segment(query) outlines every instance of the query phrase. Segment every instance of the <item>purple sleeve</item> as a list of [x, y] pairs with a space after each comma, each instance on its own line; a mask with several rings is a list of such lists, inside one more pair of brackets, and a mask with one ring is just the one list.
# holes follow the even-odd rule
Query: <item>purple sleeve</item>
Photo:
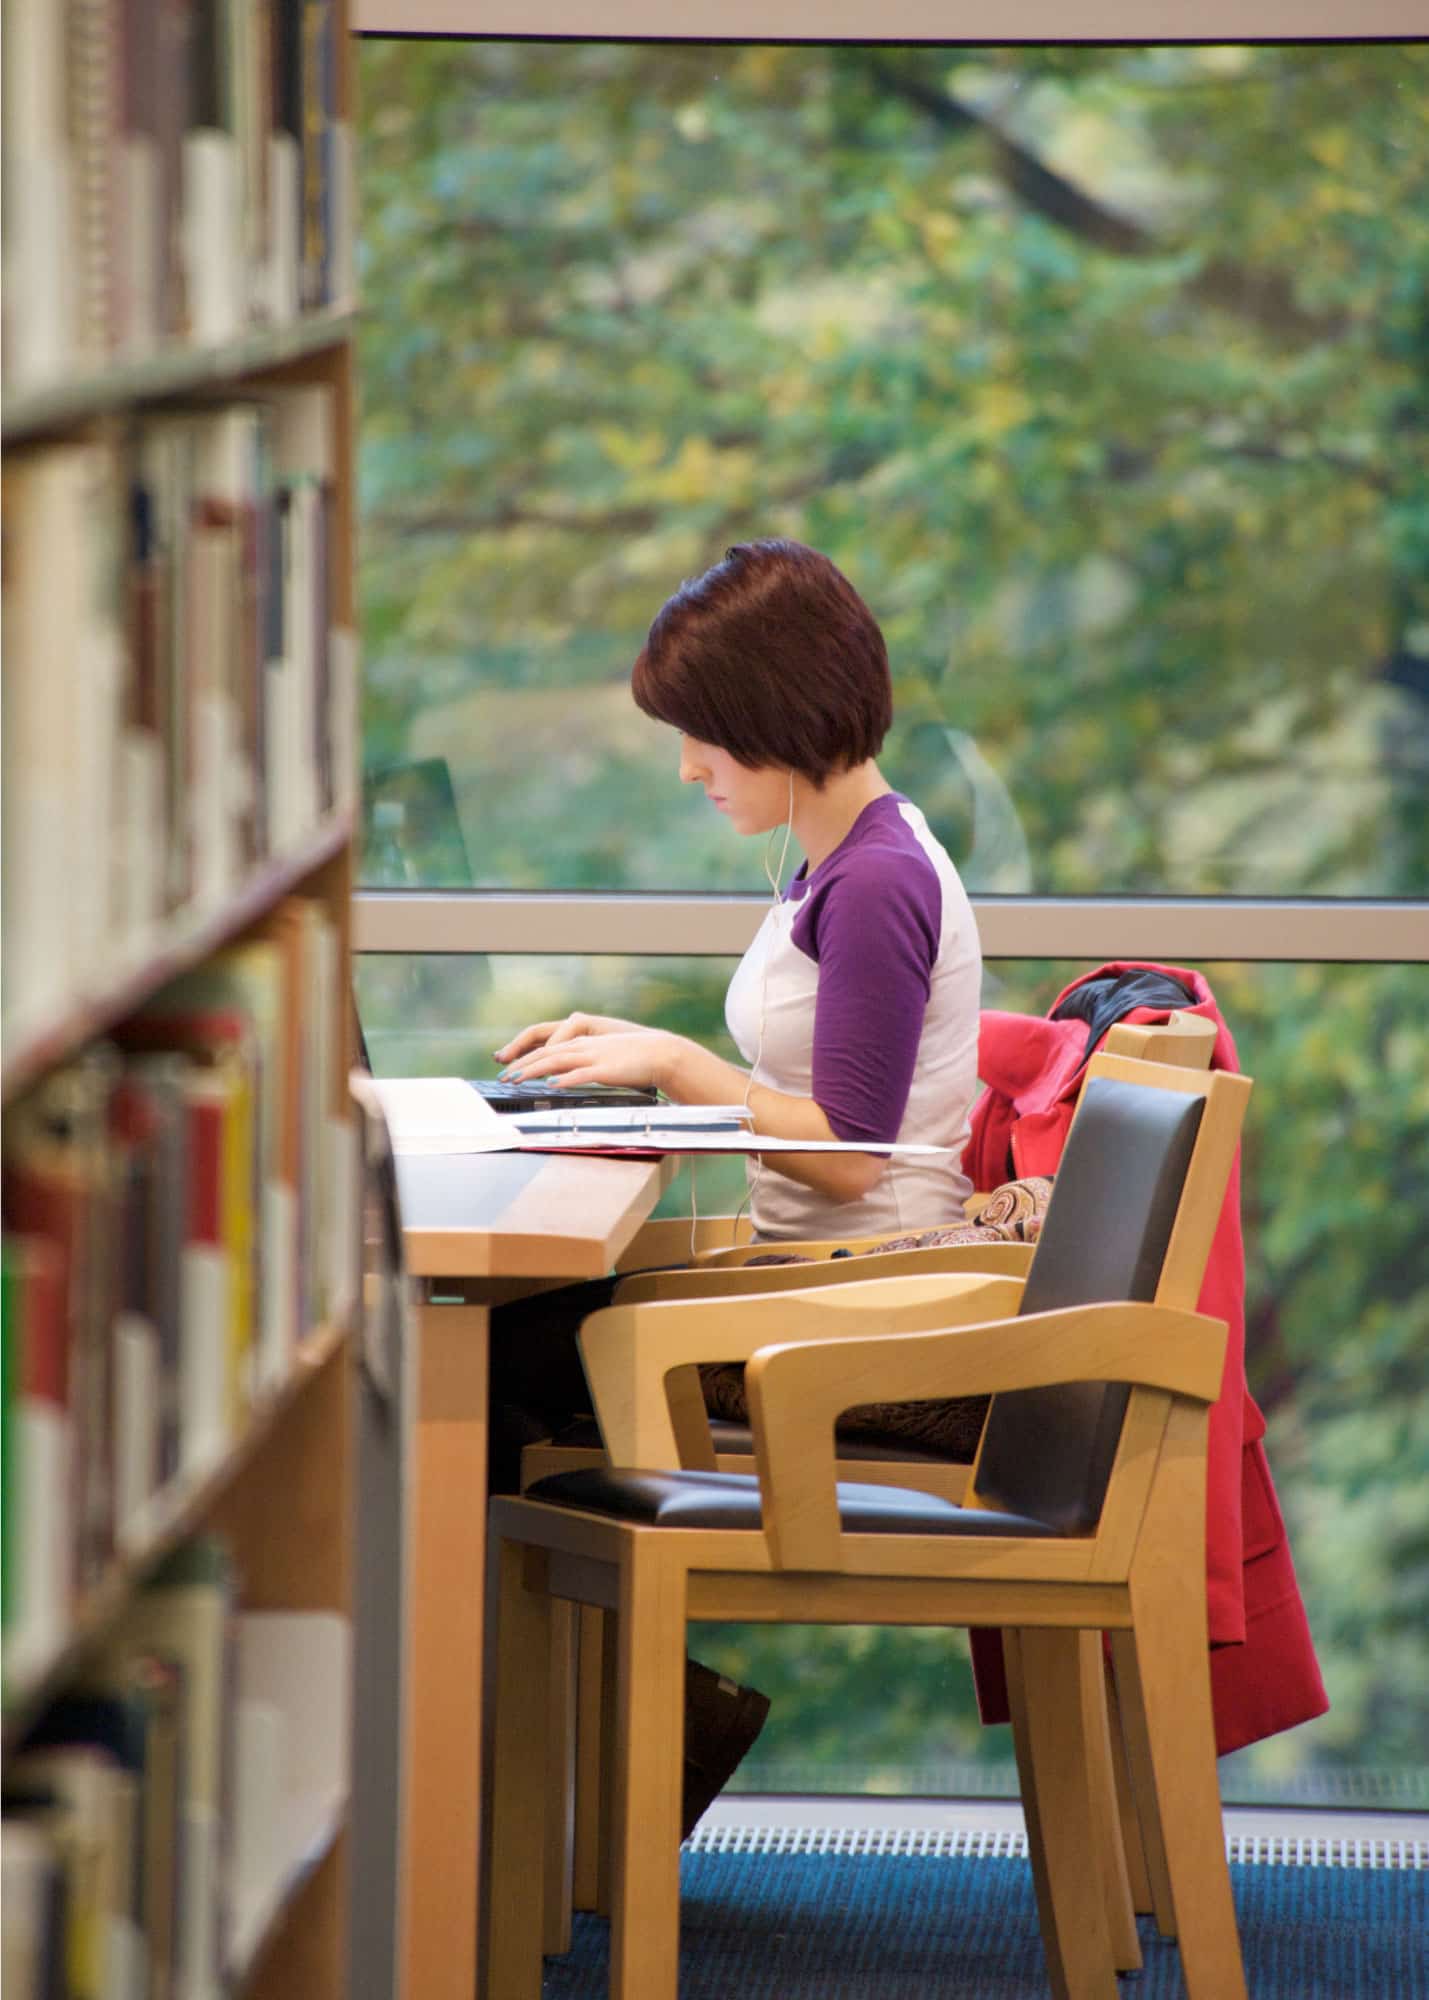
[[936, 873], [925, 860], [886, 851], [866, 852], [812, 893], [794, 925], [794, 940], [819, 966], [812, 1058], [812, 1094], [839, 1140], [894, 1140], [901, 1124], [912, 1081], [941, 930], [941, 890]]

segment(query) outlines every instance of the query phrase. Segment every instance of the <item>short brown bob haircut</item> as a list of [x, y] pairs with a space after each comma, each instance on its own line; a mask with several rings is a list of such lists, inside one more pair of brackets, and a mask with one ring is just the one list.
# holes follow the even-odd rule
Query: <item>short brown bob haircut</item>
[[642, 711], [696, 739], [724, 750], [746, 767], [791, 769], [821, 786], [831, 774], [876, 756], [892, 720], [892, 691], [886, 647], [879, 625], [855, 589], [827, 557], [794, 541], [772, 538], [734, 545], [717, 565], [681, 585], [658, 612], [632, 671], [632, 693]]

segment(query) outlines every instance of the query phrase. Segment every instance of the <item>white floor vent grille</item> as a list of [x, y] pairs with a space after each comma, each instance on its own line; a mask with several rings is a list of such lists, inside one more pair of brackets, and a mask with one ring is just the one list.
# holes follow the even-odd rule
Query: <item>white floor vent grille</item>
[[[699, 1854], [818, 1855], [907, 1855], [932, 1858], [1026, 1858], [1027, 1836], [1019, 1831], [725, 1825], [697, 1831], [687, 1844], [689, 1852]], [[1417, 1839], [1375, 1839], [1233, 1835], [1227, 1839], [1228, 1858], [1235, 1863], [1418, 1870], [1429, 1866], [1429, 1842]]]

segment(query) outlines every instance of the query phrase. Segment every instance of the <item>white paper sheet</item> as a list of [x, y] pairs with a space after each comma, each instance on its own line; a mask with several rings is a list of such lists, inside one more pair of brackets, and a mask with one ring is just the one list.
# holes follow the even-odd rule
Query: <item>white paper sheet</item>
[[758, 1154], [784, 1152], [794, 1153], [837, 1152], [889, 1155], [940, 1155], [953, 1149], [921, 1144], [821, 1141], [779, 1138], [747, 1131], [704, 1132], [652, 1124], [647, 1131], [619, 1134], [584, 1130], [576, 1126], [526, 1137], [521, 1143], [525, 1150], [617, 1151], [686, 1153], [697, 1152]]
[[513, 1149], [520, 1142], [506, 1127], [507, 1123], [468, 1082], [459, 1078], [373, 1079], [373, 1087], [387, 1120], [394, 1153], [456, 1154]]

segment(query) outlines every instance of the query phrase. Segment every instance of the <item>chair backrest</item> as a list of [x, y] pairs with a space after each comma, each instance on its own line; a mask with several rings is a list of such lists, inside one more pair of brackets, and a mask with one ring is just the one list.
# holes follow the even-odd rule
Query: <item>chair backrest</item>
[[1161, 1024], [1134, 1024], [1119, 1021], [1108, 1030], [1102, 1044], [1102, 1051], [1152, 1062], [1173, 1064], [1201, 1069], [1209, 1068], [1217, 1036], [1217, 1026], [1211, 1018], [1176, 1009]]
[[[1019, 1311], [1026, 1314], [1109, 1301], [1149, 1301], [1156, 1299], [1214, 1077], [1183, 1071], [1160, 1072], [1183, 1079], [1180, 1086], [1129, 1080], [1139, 1068], [1154, 1079], [1155, 1069], [1121, 1059], [1094, 1058], [1065, 1144]], [[1074, 1384], [1002, 1394], [993, 1399], [973, 1475], [972, 1492], [980, 1503], [1036, 1518], [1064, 1533], [1086, 1533], [1096, 1524], [1113, 1463], [1129, 1392], [1119, 1385]]]

